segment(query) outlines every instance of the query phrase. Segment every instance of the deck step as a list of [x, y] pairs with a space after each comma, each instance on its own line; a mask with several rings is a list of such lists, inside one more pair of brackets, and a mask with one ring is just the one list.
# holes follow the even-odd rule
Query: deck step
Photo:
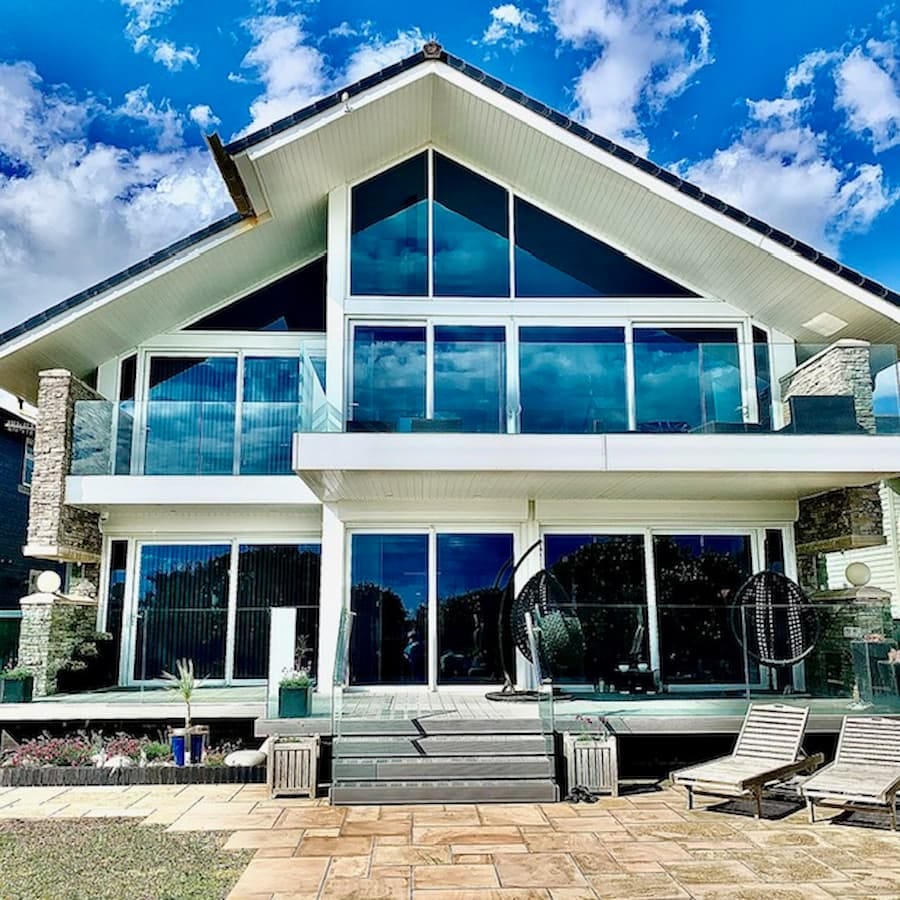
[[542, 734], [541, 722], [535, 718], [484, 720], [453, 718], [442, 718], [438, 716], [424, 715], [407, 719], [369, 720], [348, 718], [341, 718], [339, 726], [339, 735], [395, 735], [402, 736], [466, 734]]
[[353, 736], [335, 738], [334, 753], [335, 758], [376, 757], [380, 758], [421, 756], [434, 757], [545, 755], [548, 750], [547, 742], [542, 735], [505, 735], [478, 734], [474, 735], [434, 735], [417, 738], [391, 735]]
[[334, 805], [380, 805], [385, 804], [490, 802], [501, 803], [524, 802], [555, 802], [559, 799], [557, 786], [551, 781], [546, 779], [528, 780], [407, 781], [387, 782], [367, 781], [343, 782], [332, 785], [330, 799]]
[[341, 782], [354, 780], [377, 781], [415, 781], [461, 779], [467, 780], [550, 779], [553, 773], [550, 760], [544, 755], [526, 756], [487, 756], [388, 758], [338, 758], [334, 760], [334, 779]]

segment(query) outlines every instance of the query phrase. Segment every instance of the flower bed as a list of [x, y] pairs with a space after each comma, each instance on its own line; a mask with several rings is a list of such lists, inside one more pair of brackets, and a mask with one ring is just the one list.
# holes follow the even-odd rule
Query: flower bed
[[203, 764], [175, 767], [168, 744], [122, 734], [109, 737], [81, 733], [64, 737], [42, 736], [13, 746], [0, 755], [0, 787], [161, 784], [261, 783], [265, 781], [265, 766], [225, 767], [224, 761], [227, 754], [237, 748], [227, 744], [207, 750]]

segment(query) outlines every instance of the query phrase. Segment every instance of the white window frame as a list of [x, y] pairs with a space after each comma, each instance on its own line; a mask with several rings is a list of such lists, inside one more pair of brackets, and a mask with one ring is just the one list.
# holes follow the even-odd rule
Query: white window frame
[[22, 464], [20, 485], [23, 490], [30, 493], [33, 478], [34, 462], [34, 436], [26, 435], [23, 445], [23, 460]]
[[[516, 293], [515, 266], [515, 198], [520, 199], [599, 242], [603, 243], [640, 265], [695, 294], [694, 299], [709, 298], [704, 292], [654, 265], [648, 263], [614, 242], [607, 236], [600, 235], [514, 185], [431, 142], [427, 142], [356, 179], [347, 184], [347, 220], [345, 228], [345, 280], [348, 299], [376, 301], [404, 299], [404, 295], [377, 295], [352, 293], [351, 271], [352, 267], [352, 192], [355, 187], [423, 153], [427, 153], [426, 200], [428, 209], [426, 246], [427, 258], [427, 293], [423, 295], [409, 295], [408, 301], [458, 301], [466, 303], [502, 302], [507, 304], [511, 301], [530, 302], [548, 300], [553, 298], [518, 297]], [[508, 295], [487, 297], [464, 297], [434, 296], [433, 249], [434, 153], [438, 153], [506, 191], [508, 196], [508, 236], [510, 263], [510, 283]], [[601, 297], [559, 298], [553, 302], [577, 301], [609, 302], [617, 297]], [[657, 299], [672, 300], [668, 297]]]
[[[104, 539], [104, 556], [106, 572], [101, 603], [105, 623], [108, 588], [108, 565], [111, 541], [128, 540], [128, 547], [119, 667], [119, 683], [124, 686], [151, 687], [166, 684], [162, 679], [142, 679], [135, 677], [134, 667], [137, 659], [137, 632], [139, 591], [141, 575], [140, 566], [141, 553], [144, 546], [228, 546], [230, 555], [226, 612], [226, 630], [224, 672], [222, 679], [203, 679], [208, 684], [229, 686], [234, 684], [250, 686], [266, 684], [266, 679], [235, 679], [234, 674], [234, 653], [236, 636], [239, 550], [242, 545], [298, 546], [306, 544], [318, 544], [321, 554], [322, 534], [262, 534], [216, 535], [200, 538], [195, 534], [167, 534], [157, 537], [150, 535], [129, 538], [113, 535]], [[321, 614], [321, 595], [318, 607]]]
[[401, 684], [351, 685], [354, 691], [378, 693], [389, 686], [391, 691], [408, 692], [423, 691], [436, 692], [442, 690], [455, 693], [482, 693], [493, 686], [500, 687], [499, 681], [495, 686], [488, 682], [468, 684], [449, 683], [441, 684], [438, 677], [438, 616], [439, 612], [437, 590], [437, 535], [442, 534], [499, 534], [512, 536], [513, 562], [521, 555], [522, 537], [521, 526], [515, 523], [499, 524], [491, 522], [452, 523], [442, 524], [438, 521], [419, 525], [412, 524], [373, 526], [351, 526], [346, 529], [344, 539], [345, 583], [346, 587], [342, 603], [345, 609], [351, 612], [352, 572], [352, 540], [355, 535], [427, 535], [427, 599], [428, 627], [427, 650], [427, 678], [425, 684], [405, 685]]

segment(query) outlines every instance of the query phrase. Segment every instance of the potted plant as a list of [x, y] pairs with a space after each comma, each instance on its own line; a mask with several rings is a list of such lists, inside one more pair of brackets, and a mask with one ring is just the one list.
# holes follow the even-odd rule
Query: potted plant
[[581, 724], [579, 733], [567, 732], [563, 733], [563, 754], [565, 759], [569, 791], [571, 795], [576, 787], [592, 793], [607, 793], [618, 796], [618, 762], [617, 739], [605, 718], [577, 715], [576, 720]]
[[193, 764], [200, 764], [203, 759], [208, 731], [206, 726], [191, 726], [191, 704], [194, 692], [202, 685], [202, 681], [195, 677], [193, 661], [186, 659], [176, 660], [176, 673], [162, 672], [163, 679], [168, 682], [168, 686], [179, 694], [185, 704], [185, 728], [173, 728], [169, 732], [172, 755], [177, 766], [183, 766], [188, 761]]
[[0, 703], [26, 703], [32, 701], [34, 680], [31, 670], [11, 662], [0, 674]]
[[284, 671], [279, 682], [279, 693], [278, 714], [280, 718], [301, 718], [310, 717], [312, 710], [312, 695], [315, 683], [309, 672], [308, 659], [313, 653], [304, 634], [297, 639], [293, 667]]

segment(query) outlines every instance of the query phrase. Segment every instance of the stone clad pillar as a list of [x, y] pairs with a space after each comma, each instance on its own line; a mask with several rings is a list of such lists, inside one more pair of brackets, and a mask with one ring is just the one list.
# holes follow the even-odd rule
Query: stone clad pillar
[[98, 513], [65, 504], [65, 485], [72, 461], [75, 403], [81, 400], [103, 400], [101, 396], [64, 369], [43, 370], [39, 375], [38, 412], [34, 451], [34, 470], [31, 488], [28, 533], [24, 555], [66, 562], [99, 564], [101, 549], [101, 538]]
[[56, 693], [56, 678], [60, 669], [72, 659], [74, 650], [81, 644], [92, 639], [96, 631], [97, 603], [95, 598], [42, 593], [36, 593], [20, 599], [22, 614], [17, 662], [31, 671], [34, 677], [34, 696], [40, 697]]
[[808, 359], [780, 379], [784, 418], [786, 423], [790, 423], [790, 410], [787, 400], [793, 396], [816, 396], [853, 395], [857, 422], [865, 430], [872, 433], [876, 431], [873, 397], [873, 380], [870, 367], [870, 343], [860, 340], [844, 339], [836, 342]]

